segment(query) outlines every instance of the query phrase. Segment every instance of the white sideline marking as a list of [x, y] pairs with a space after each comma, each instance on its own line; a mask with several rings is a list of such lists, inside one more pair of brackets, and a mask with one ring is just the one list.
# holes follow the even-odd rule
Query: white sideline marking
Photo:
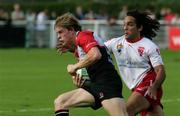
[[164, 103], [171, 102], [180, 102], [180, 98], [176, 98], [178, 99], [169, 99], [161, 101]]
[[[17, 112], [21, 113], [26, 112], [37, 112], [50, 111], [53, 109], [51, 108], [40, 108], [38, 109], [27, 109], [13, 110], [0, 110], [0, 114], [3, 113]], [[162, 101], [163, 103], [176, 102], [180, 102], [180, 98], [176, 98], [178, 99], [167, 99]]]
[[21, 112], [19, 113], [28, 112], [36, 112], [47, 111], [51, 111], [53, 109], [51, 108], [40, 108], [38, 109], [27, 109], [13, 110], [8, 110], [4, 111], [0, 110], [0, 114], [3, 113], [16, 112]]

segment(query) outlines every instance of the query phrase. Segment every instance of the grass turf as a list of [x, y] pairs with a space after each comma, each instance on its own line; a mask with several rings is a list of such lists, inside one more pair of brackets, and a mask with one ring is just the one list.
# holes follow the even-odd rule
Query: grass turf
[[[59, 94], [69, 90], [75, 89], [71, 81], [71, 77], [67, 74], [66, 69], [67, 64], [76, 62], [71, 54], [65, 54], [61, 56], [57, 54], [55, 50], [45, 49], [28, 49], [30, 50], [22, 49], [0, 49], [0, 116], [53, 116], [53, 104], [54, 100]], [[164, 88], [164, 94], [163, 99], [164, 111], [166, 116], [172, 116], [173, 114], [180, 115], [180, 109], [179, 111], [180, 103], [180, 96], [179, 92], [180, 90], [180, 86], [178, 86], [180, 82], [180, 51], [176, 51], [162, 50], [161, 53], [165, 64], [166, 70], [167, 75], [166, 80], [163, 86]], [[99, 116], [107, 116], [107, 113], [102, 109], [94, 111], [90, 108], [78, 108], [70, 111], [70, 115], [77, 116], [92, 116], [90, 115]], [[123, 92], [126, 99], [131, 92], [124, 86]]]

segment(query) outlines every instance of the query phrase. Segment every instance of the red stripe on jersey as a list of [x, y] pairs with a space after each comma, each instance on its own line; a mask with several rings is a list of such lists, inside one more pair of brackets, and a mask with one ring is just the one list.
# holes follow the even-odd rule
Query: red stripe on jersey
[[82, 49], [85, 50], [83, 51], [87, 53], [91, 48], [99, 45], [95, 39], [93, 35], [93, 32], [89, 31], [82, 31], [78, 33], [77, 36], [76, 41], [76, 45], [82, 47]]
[[97, 45], [97, 42], [91, 42], [93, 43], [88, 43], [90, 44], [86, 45], [86, 49], [92, 48], [93, 47]]

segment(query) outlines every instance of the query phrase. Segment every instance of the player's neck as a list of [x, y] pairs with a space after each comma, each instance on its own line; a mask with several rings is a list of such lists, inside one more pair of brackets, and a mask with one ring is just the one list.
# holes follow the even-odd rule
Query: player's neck
[[132, 39], [126, 38], [127, 42], [132, 43], [134, 43], [139, 41], [144, 37], [139, 36], [141, 37], [133, 38], [134, 39], [130, 38]]

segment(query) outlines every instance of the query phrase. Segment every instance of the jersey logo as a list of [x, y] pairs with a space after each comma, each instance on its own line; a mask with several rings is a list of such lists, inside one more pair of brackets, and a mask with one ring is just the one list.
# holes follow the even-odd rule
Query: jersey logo
[[142, 47], [139, 47], [138, 50], [139, 55], [142, 56], [144, 53], [144, 49], [146, 48]]
[[99, 97], [101, 100], [104, 96], [104, 93], [102, 92], [99, 93]]
[[122, 44], [118, 44], [116, 47], [118, 52], [120, 53], [122, 48], [123, 48], [123, 45]]

